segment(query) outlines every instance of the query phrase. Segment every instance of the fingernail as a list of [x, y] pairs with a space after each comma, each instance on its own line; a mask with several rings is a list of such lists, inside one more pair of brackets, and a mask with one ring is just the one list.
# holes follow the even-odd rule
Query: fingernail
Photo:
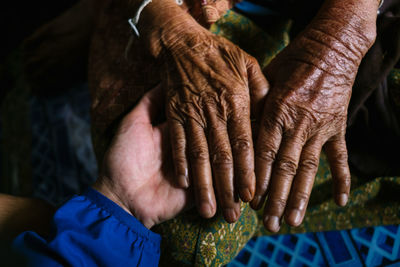
[[275, 233], [279, 231], [280, 227], [280, 221], [278, 217], [276, 216], [269, 216], [267, 215], [264, 220], [264, 224], [267, 229], [268, 230]]
[[341, 206], [345, 206], [348, 200], [348, 195], [344, 193], [340, 195], [338, 201], [339, 199], [338, 203], [339, 202], [338, 204]]
[[252, 203], [252, 206], [253, 208], [258, 210], [259, 208], [260, 210], [260, 206], [261, 196], [257, 195], [253, 198], [251, 205]]
[[207, 218], [211, 218], [213, 215], [213, 213], [211, 205], [207, 203], [203, 203], [202, 205], [201, 203], [201, 209], [200, 207], [201, 213], [202, 215]]
[[251, 201], [252, 197], [252, 195], [249, 189], [248, 188], [244, 188], [240, 190], [240, 194], [241, 198], [244, 202], [248, 202]]
[[228, 223], [232, 223], [236, 221], [237, 219], [237, 214], [235, 210], [236, 209], [230, 208], [229, 209], [225, 209], [224, 212], [224, 217], [225, 219]]
[[289, 215], [288, 220], [293, 223], [294, 226], [296, 226], [300, 225], [301, 221], [301, 214], [300, 210], [295, 209], [293, 210], [289, 213]]
[[178, 179], [180, 182], [180, 186], [184, 188], [188, 188], [189, 186], [189, 181], [188, 177], [184, 175], [180, 175]]

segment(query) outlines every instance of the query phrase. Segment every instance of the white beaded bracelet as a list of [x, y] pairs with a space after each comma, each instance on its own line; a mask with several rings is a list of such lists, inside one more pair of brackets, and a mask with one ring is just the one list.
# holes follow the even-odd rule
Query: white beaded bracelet
[[384, 2], [384, 0], [381, 0], [378, 7], [377, 14], [380, 14], [380, 10], [379, 10], [382, 6]]
[[133, 30], [134, 32], [137, 36], [138, 37], [140, 36], [139, 32], [136, 26], [139, 20], [141, 12], [143, 11], [144, 7], [146, 7], [148, 4], [152, 2], [152, 0], [144, 0], [141, 4], [136, 12], [134, 17], [128, 20], [128, 22]]
[[[136, 35], [137, 35], [138, 38], [140, 35], [138, 30], [136, 26], [139, 20], [140, 16], [140, 15], [143, 10], [148, 4], [152, 2], [152, 0], [144, 0], [136, 12], [134, 17], [128, 20], [128, 22]], [[183, 4], [183, 0], [175, 0], [177, 4], [179, 6]]]

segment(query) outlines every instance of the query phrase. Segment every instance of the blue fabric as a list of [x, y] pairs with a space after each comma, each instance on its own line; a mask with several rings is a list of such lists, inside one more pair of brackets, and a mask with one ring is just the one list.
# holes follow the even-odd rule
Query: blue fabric
[[159, 261], [161, 237], [151, 231], [113, 202], [95, 190], [90, 189], [80, 196], [75, 196], [58, 209], [53, 218], [53, 226], [51, 234], [48, 238], [44, 238], [33, 232], [24, 232], [14, 240], [13, 249], [18, 253], [26, 257], [30, 266], [130, 266], [157, 266]]

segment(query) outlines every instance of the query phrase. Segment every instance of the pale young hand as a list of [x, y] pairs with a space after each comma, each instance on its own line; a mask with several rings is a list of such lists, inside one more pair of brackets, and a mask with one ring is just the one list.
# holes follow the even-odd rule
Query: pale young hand
[[190, 206], [191, 202], [188, 191], [184, 189], [175, 187], [173, 181], [173, 170], [170, 153], [168, 131], [165, 123], [155, 126], [151, 123], [161, 111], [164, 97], [161, 89], [158, 87], [148, 92], [134, 109], [123, 119], [105, 156], [101, 175], [93, 187], [115, 202], [138, 219], [148, 228], [174, 217], [186, 208]]

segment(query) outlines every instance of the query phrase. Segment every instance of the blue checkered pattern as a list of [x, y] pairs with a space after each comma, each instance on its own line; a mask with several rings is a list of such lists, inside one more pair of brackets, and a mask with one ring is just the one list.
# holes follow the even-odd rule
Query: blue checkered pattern
[[312, 267], [317, 266], [343, 267], [348, 266], [354, 267], [373, 266], [400, 266], [400, 226], [396, 225], [390, 226], [381, 226], [339, 231], [334, 231], [314, 233], [265, 236], [251, 239], [248, 243], [235, 259], [227, 267], [260, 266], [273, 266], [304, 267], [308, 266]]

